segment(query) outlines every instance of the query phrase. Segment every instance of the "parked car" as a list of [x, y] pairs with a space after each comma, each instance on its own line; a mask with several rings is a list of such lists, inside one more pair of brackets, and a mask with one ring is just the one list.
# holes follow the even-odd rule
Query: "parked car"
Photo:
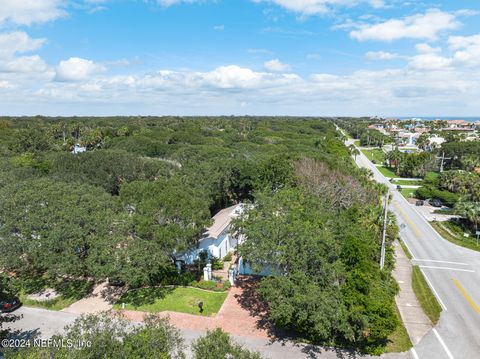
[[439, 208], [443, 206], [442, 201], [438, 199], [433, 199], [429, 201], [430, 205], [434, 207], [438, 207]]
[[108, 284], [111, 286], [117, 287], [121, 287], [125, 286], [126, 282], [122, 280], [117, 278], [109, 278], [108, 280]]
[[396, 188], [396, 189], [400, 191], [401, 189], [402, 191], [402, 189], [401, 185], [397, 185]]
[[417, 200], [416, 202], [416, 206], [423, 206], [424, 205], [424, 201], [422, 200]]
[[0, 310], [2, 313], [6, 313], [11, 312], [20, 307], [22, 305], [21, 304], [20, 300], [16, 297], [6, 297], [4, 298], [0, 298]]

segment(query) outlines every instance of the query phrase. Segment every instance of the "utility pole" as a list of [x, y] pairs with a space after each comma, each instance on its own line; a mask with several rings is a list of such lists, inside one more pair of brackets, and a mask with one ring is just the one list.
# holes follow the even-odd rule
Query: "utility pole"
[[444, 169], [444, 160], [449, 160], [453, 158], [447, 158], [446, 159], [445, 154], [446, 153], [442, 152], [442, 156], [441, 157], [437, 157], [437, 159], [441, 160], [440, 169], [440, 173], [442, 173]]
[[387, 191], [387, 193], [385, 197], [384, 214], [383, 232], [382, 239], [381, 250], [380, 265], [380, 269], [384, 269], [385, 257], [385, 247], [386, 231], [387, 225], [388, 207], [389, 195], [389, 191]]

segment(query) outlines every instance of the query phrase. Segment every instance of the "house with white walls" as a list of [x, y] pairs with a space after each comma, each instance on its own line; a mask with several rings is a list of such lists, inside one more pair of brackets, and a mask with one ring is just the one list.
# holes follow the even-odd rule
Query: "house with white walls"
[[221, 210], [213, 216], [213, 223], [209, 228], [208, 227], [199, 241], [196, 247], [189, 250], [180, 255], [177, 260], [185, 263], [186, 264], [193, 264], [196, 259], [198, 259], [199, 255], [202, 251], [206, 251], [210, 257], [215, 257], [222, 260], [229, 252], [234, 250], [238, 243], [238, 239], [230, 233], [232, 221], [243, 213], [246, 204], [237, 204]]

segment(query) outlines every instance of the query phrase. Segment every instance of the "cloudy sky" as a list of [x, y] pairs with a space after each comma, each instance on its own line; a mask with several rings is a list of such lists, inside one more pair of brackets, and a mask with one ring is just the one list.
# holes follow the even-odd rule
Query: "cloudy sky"
[[480, 116], [480, 0], [413, 0], [409, 1], [393, 0], [0, 0], [0, 115], [122, 115], [139, 114], [162, 115], [170, 114], [327, 115], [441, 116]]

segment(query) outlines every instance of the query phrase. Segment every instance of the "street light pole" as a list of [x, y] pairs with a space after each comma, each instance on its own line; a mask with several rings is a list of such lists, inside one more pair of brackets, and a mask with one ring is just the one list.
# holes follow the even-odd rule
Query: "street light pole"
[[381, 251], [380, 264], [380, 269], [384, 269], [385, 259], [385, 247], [386, 231], [387, 223], [388, 209], [389, 191], [387, 191], [387, 193], [385, 197], [384, 214], [383, 232], [382, 237]]

